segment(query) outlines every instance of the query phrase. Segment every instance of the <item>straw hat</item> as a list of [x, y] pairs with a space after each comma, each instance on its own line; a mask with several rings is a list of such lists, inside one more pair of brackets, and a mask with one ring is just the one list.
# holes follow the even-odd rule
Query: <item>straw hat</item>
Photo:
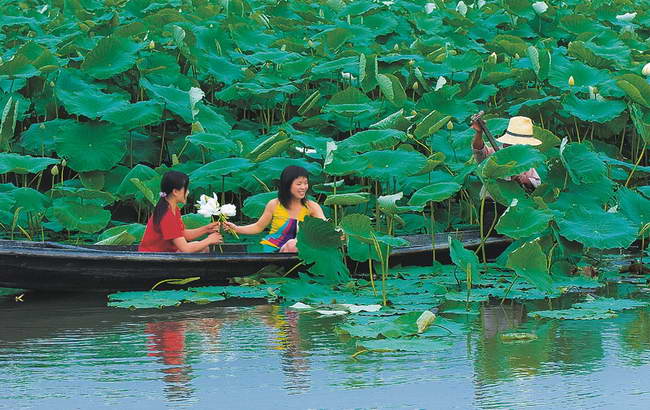
[[511, 117], [507, 129], [504, 135], [497, 139], [500, 143], [515, 145], [527, 145], [536, 146], [542, 144], [542, 141], [533, 137], [533, 126], [531, 118], [521, 116]]

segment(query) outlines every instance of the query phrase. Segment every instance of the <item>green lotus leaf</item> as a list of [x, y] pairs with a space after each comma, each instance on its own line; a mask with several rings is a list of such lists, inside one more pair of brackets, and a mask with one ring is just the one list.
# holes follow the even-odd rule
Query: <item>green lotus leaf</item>
[[622, 215], [615, 213], [609, 213], [597, 207], [591, 208], [577, 207], [567, 211], [564, 218], [556, 221], [560, 229], [560, 234], [569, 240], [578, 241], [588, 247], [600, 249], [621, 248], [627, 248], [633, 243], [637, 236], [639, 226], [633, 223]]
[[239, 149], [238, 145], [229, 138], [224, 135], [209, 133], [196, 133], [186, 137], [186, 140], [196, 145], [201, 146], [212, 152], [229, 154], [227, 153], [236, 153]]
[[0, 123], [0, 150], [9, 150], [14, 136], [16, 122], [18, 116], [19, 100], [13, 98], [13, 97], [9, 97], [2, 111], [2, 115]]
[[110, 122], [123, 127], [129, 130], [135, 128], [158, 124], [161, 121], [163, 112], [163, 105], [154, 101], [143, 101], [134, 104], [122, 105], [109, 110], [103, 113], [102, 120]]
[[411, 339], [399, 338], [384, 338], [386, 339], [368, 340], [362, 340], [357, 343], [357, 347], [369, 350], [369, 351], [386, 352], [392, 352], [396, 351], [420, 353], [434, 353], [447, 350], [450, 346], [450, 342], [444, 339], [424, 338], [415, 338]]
[[552, 102], [559, 101], [561, 97], [555, 96], [542, 97], [544, 98], [526, 100], [522, 103], [513, 105], [507, 109], [508, 113], [513, 116], [519, 114], [523, 107], [538, 107], [542, 106], [547, 105], [548, 102]]
[[272, 191], [270, 192], [266, 192], [250, 196], [244, 201], [242, 209], [242, 213], [250, 218], [259, 218], [262, 214], [267, 203], [271, 200], [277, 197], [277, 191]]
[[370, 201], [370, 194], [365, 192], [361, 193], [350, 193], [334, 194], [328, 195], [326, 201], [325, 199], [324, 205], [328, 206], [333, 205], [347, 206], [356, 205]]
[[462, 186], [460, 184], [453, 182], [439, 182], [427, 186], [418, 190], [414, 193], [409, 201], [409, 205], [422, 206], [430, 201], [437, 202], [447, 199], [460, 190]]
[[592, 300], [573, 304], [571, 307], [581, 309], [599, 310], [614, 311], [619, 311], [637, 308], [647, 306], [648, 302], [641, 301], [637, 300], [608, 298], [604, 297], [600, 297]]
[[638, 133], [646, 144], [650, 143], [650, 112], [644, 114], [643, 110], [636, 104], [630, 104], [629, 109], [630, 115], [633, 122]]
[[[590, 86], [600, 87], [605, 83], [612, 80], [610, 72], [591, 67], [578, 60], [571, 60], [562, 55], [554, 54], [552, 57], [551, 69], [548, 78], [550, 84], [564, 91], [569, 91], [574, 92], [580, 90], [587, 93], [587, 87]], [[574, 77], [574, 85], [570, 86], [568, 82], [569, 77]]]
[[551, 62], [551, 55], [549, 51], [545, 49], [540, 50], [530, 45], [527, 49], [527, 54], [531, 62], [534, 71], [540, 81], [544, 81], [548, 76], [550, 68]]
[[547, 210], [542, 210], [536, 209], [522, 201], [510, 205], [501, 217], [495, 227], [498, 233], [509, 236], [514, 239], [518, 239], [527, 238], [533, 235], [541, 232], [548, 227], [548, 223], [553, 219], [553, 214]]
[[265, 181], [271, 181], [279, 178], [281, 173], [284, 168], [290, 165], [300, 166], [307, 170], [312, 178], [321, 174], [322, 170], [317, 163], [302, 159], [279, 157], [275, 157], [256, 164], [258, 172], [257, 177]]
[[380, 150], [390, 148], [400, 142], [405, 140], [406, 136], [405, 132], [393, 129], [386, 129], [382, 130], [369, 130], [359, 132], [347, 138], [339, 144], [339, 149], [348, 151], [361, 153], [373, 150]]
[[374, 151], [365, 153], [360, 156], [368, 161], [368, 167], [364, 170], [359, 171], [361, 175], [381, 180], [389, 180], [393, 177], [402, 178], [417, 172], [426, 165], [426, 157], [417, 152], [398, 150], [393, 151]]
[[621, 114], [625, 110], [626, 106], [622, 101], [614, 100], [601, 101], [594, 99], [580, 99], [573, 95], [569, 95], [564, 100], [562, 104], [563, 108], [573, 115], [585, 121], [604, 123], [612, 120]]
[[536, 147], [539, 151], [544, 152], [560, 144], [560, 138], [548, 130], [537, 126], [533, 126], [533, 133], [534, 137], [542, 142], [542, 144]]
[[297, 236], [298, 255], [305, 264], [310, 265], [309, 271], [313, 274], [335, 283], [346, 281], [350, 279], [350, 274], [344, 261], [341, 251], [341, 233], [336, 231], [332, 223], [321, 219], [307, 216], [301, 224]]
[[336, 150], [332, 158], [332, 162], [326, 165], [324, 169], [328, 175], [342, 176], [354, 174], [366, 168], [369, 162], [367, 158], [360, 156], [351, 156], [347, 154], [338, 154]]
[[539, 239], [529, 242], [527, 242], [512, 252], [508, 257], [506, 265], [509, 268], [514, 270], [516, 274], [522, 277], [528, 282], [540, 290], [546, 293], [553, 293], [552, 279], [548, 271], [547, 264], [547, 259], [539, 243]]
[[376, 251], [371, 239], [361, 239], [355, 236], [348, 236], [347, 243], [347, 250], [346, 255], [352, 260], [356, 262], [366, 262], [371, 259], [380, 263], [380, 259], [376, 252]]
[[76, 188], [64, 186], [57, 186], [51, 190], [52, 198], [62, 198], [66, 197], [71, 198], [76, 198], [82, 200], [94, 200], [93, 203], [101, 205], [103, 207], [114, 203], [116, 199], [112, 194], [98, 190], [82, 188]]
[[403, 194], [404, 193], [400, 192], [395, 194], [379, 196], [377, 199], [377, 203], [379, 208], [382, 212], [387, 214], [394, 215], [400, 213], [414, 211], [421, 211], [421, 206], [400, 206], [396, 203], [403, 198]]
[[538, 319], [540, 318], [557, 319], [582, 320], [591, 320], [608, 319], [617, 317], [616, 313], [607, 310], [597, 309], [582, 309], [570, 308], [571, 309], [537, 311], [528, 312], [528, 316]]
[[67, 128], [75, 124], [75, 121], [70, 119], [56, 119], [50, 121], [32, 124], [29, 128], [21, 134], [20, 140], [20, 144], [25, 150], [29, 154], [45, 156], [53, 153], [55, 149], [55, 136], [62, 132]]
[[152, 187], [151, 181], [156, 181], [156, 178], [147, 181], [143, 181], [138, 178], [130, 178], [129, 182], [130, 181], [134, 187], [135, 186], [142, 196], [150, 205], [155, 207], [158, 201], [158, 197], [154, 193], [159, 185], [160, 184], [156, 184], [156, 187]]
[[592, 203], [601, 206], [605, 205], [610, 199], [613, 193], [614, 182], [604, 176], [600, 181], [588, 184], [587, 183], [575, 184], [569, 180], [566, 191], [561, 192], [557, 200], [549, 204], [549, 207], [563, 212], [569, 209], [584, 206], [584, 198], [589, 198]]
[[184, 91], [173, 86], [162, 86], [154, 84], [143, 78], [140, 82], [141, 86], [146, 90], [150, 98], [154, 99], [163, 104], [166, 109], [180, 116], [186, 123], [193, 123], [193, 118], [190, 105], [190, 99], [188, 91]]
[[100, 117], [106, 112], [117, 109], [128, 104], [127, 98], [123, 95], [115, 93], [107, 94], [102, 91], [106, 86], [95, 83], [87, 76], [79, 70], [75, 69], [66, 69], [61, 71], [57, 80], [55, 88], [55, 93], [57, 97], [63, 104], [68, 113], [73, 114], [82, 115], [92, 119]]
[[200, 293], [188, 290], [166, 290], [162, 291], [156, 290], [154, 291], [145, 291], [119, 292], [108, 295], [108, 306], [111, 307], [134, 309], [159, 308], [179, 305], [184, 301], [203, 301], [208, 302], [225, 300], [225, 297], [219, 294]]
[[400, 82], [398, 78], [391, 74], [377, 74], [376, 78], [382, 93], [387, 99], [397, 106], [401, 106], [406, 101], [407, 97], [405, 93], [404, 89]]
[[635, 224], [641, 227], [650, 222], [650, 200], [635, 192], [623, 187], [617, 191], [616, 195], [618, 202], [618, 209], [620, 213]]
[[432, 172], [437, 167], [445, 162], [446, 157], [444, 153], [440, 152], [436, 152], [428, 157], [425, 166], [421, 170], [414, 174], [415, 176], [419, 175], [428, 174]]
[[129, 224], [117, 226], [108, 229], [101, 233], [98, 237], [98, 241], [103, 241], [109, 238], [117, 236], [124, 232], [135, 239], [134, 242], [140, 242], [145, 230], [145, 225], [137, 223], [132, 223], [134, 224]]
[[119, 245], [126, 246], [131, 245], [137, 241], [135, 237], [126, 231], [122, 231], [119, 233], [99, 241], [94, 244], [97, 245]]
[[16, 188], [11, 191], [11, 194], [15, 200], [16, 204], [21, 207], [26, 211], [30, 212], [41, 213], [45, 211], [51, 204], [51, 199], [47, 196], [31, 188]]
[[99, 170], [104, 171], [109, 170], [119, 162], [124, 155], [126, 146], [126, 135], [121, 129], [109, 124], [94, 122], [87, 122], [83, 123], [77, 123], [68, 127], [55, 137], [56, 150], [59, 156], [67, 159], [69, 167], [78, 172], [93, 171]]
[[199, 184], [200, 181], [211, 183], [221, 182], [221, 176], [248, 170], [254, 166], [252, 162], [244, 158], [228, 158], [224, 159], [218, 160], [209, 163], [199, 168], [191, 173], [190, 176], [193, 184]]
[[479, 172], [483, 177], [495, 179], [508, 177], [520, 174], [538, 165], [544, 161], [544, 156], [538, 150], [531, 146], [527, 145], [515, 145], [501, 149], [488, 157], [479, 166]]
[[141, 192], [132, 184], [131, 179], [136, 178], [142, 181], [146, 181], [161, 176], [156, 171], [142, 164], [138, 164], [128, 172], [122, 180], [115, 193], [123, 199], [132, 196], [137, 196]]
[[570, 143], [561, 147], [560, 153], [560, 157], [568, 172], [572, 180], [576, 184], [600, 182], [607, 173], [607, 167], [597, 154], [589, 150], [585, 144], [581, 143]]
[[177, 84], [182, 77], [181, 70], [176, 58], [171, 55], [160, 53], [154, 53], [152, 54], [144, 55], [143, 58], [137, 61], [137, 65], [140, 72], [144, 77], [153, 83], [166, 86]]
[[344, 57], [334, 60], [326, 61], [312, 68], [312, 73], [317, 74], [325, 74], [334, 73], [338, 76], [340, 72], [350, 72], [354, 71], [358, 62], [358, 57]]
[[85, 172], [79, 173], [79, 177], [82, 184], [85, 188], [93, 190], [102, 190], [105, 184], [106, 173], [102, 171], [91, 171], [89, 172]]
[[416, 109], [421, 110], [436, 110], [445, 115], [448, 115], [460, 121], [468, 117], [473, 113], [478, 112], [478, 106], [467, 99], [456, 95], [461, 89], [455, 85], [453, 86], [446, 86], [437, 91], [428, 92], [423, 95], [417, 103]]
[[48, 166], [59, 163], [59, 160], [51, 158], [43, 158], [19, 155], [20, 154], [2, 152], [0, 155], [0, 174], [13, 173], [19, 174], [36, 173], [40, 172], [47, 168]]
[[32, 61], [26, 56], [22, 54], [17, 54], [10, 60], [0, 64], [0, 78], [5, 77], [5, 76], [11, 79], [22, 78], [30, 78], [39, 74], [39, 70], [32, 65]]
[[111, 221], [111, 213], [99, 206], [88, 202], [85, 203], [69, 197], [55, 199], [52, 204], [52, 207], [48, 209], [47, 217], [50, 219], [54, 218], [58, 222], [66, 229], [72, 231], [78, 231], [86, 233], [94, 233], [99, 231], [105, 227]]
[[198, 68], [219, 82], [229, 85], [243, 79], [244, 75], [242, 70], [242, 66], [235, 64], [229, 59], [204, 52], [198, 60]]
[[495, 37], [489, 45], [490, 48], [498, 53], [506, 53], [512, 56], [516, 54], [525, 55], [528, 47], [524, 40], [518, 37], [511, 35], [504, 34], [500, 34]]
[[635, 74], [624, 74], [624, 75], [617, 77], [616, 85], [624, 91], [628, 96], [631, 99], [635, 102], [644, 106], [650, 109], [650, 84], [643, 78]]
[[400, 110], [369, 126], [370, 129], [386, 130], [387, 129], [394, 129], [402, 131], [406, 131], [411, 125], [411, 121], [404, 116], [404, 110], [400, 108]]
[[125, 71], [132, 67], [135, 63], [138, 51], [142, 48], [142, 46], [125, 37], [116, 37], [111, 36], [100, 39], [94, 49], [87, 54], [81, 66], [82, 70], [97, 79], [107, 79]]
[[360, 214], [350, 214], [343, 217], [340, 222], [340, 226], [346, 234], [351, 236], [367, 240], [371, 239], [373, 233], [372, 222], [370, 218], [366, 215]]
[[417, 139], [421, 139], [429, 136], [435, 133], [448, 123], [451, 119], [451, 116], [442, 114], [435, 110], [433, 110], [423, 118], [417, 125], [413, 133]]
[[479, 260], [475, 253], [464, 248], [462, 242], [450, 236], [448, 236], [450, 255], [452, 261], [463, 273], [471, 275], [472, 282], [477, 283], [480, 279]]
[[526, 193], [519, 183], [513, 181], [493, 180], [489, 179], [484, 182], [485, 187], [495, 201], [505, 206], [509, 206], [514, 199], [521, 200], [527, 197]]
[[275, 142], [269, 147], [265, 150], [254, 157], [252, 157], [253, 162], [259, 163], [260, 162], [265, 161], [271, 158], [277, 157], [288, 149], [293, 143], [292, 139], [286, 138]]

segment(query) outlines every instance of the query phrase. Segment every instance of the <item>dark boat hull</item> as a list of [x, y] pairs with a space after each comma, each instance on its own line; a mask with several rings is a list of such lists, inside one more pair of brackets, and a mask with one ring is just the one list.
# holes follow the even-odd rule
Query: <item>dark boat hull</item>
[[[246, 253], [242, 245], [223, 245], [223, 253], [195, 254], [169, 253], [142, 253], [123, 247], [79, 247], [59, 244], [0, 240], [0, 287], [65, 291], [97, 291], [104, 292], [120, 290], [147, 290], [161, 280], [200, 277], [192, 286], [216, 285], [226, 284], [229, 278], [250, 275], [269, 265], [277, 265], [289, 269], [300, 262], [296, 254]], [[394, 249], [391, 255], [391, 264], [404, 264], [431, 263], [431, 240], [421, 235], [408, 237], [414, 245], [409, 247]], [[436, 239], [436, 259], [449, 259], [445, 233], [444, 241]], [[508, 241], [502, 238], [489, 238], [486, 247], [504, 249]], [[469, 249], [479, 244], [478, 235], [474, 235], [469, 238], [461, 238]]]

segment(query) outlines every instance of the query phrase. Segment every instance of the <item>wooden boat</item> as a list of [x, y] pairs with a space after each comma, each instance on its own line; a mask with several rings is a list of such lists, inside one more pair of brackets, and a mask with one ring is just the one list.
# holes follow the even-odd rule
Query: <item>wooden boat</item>
[[[200, 286], [226, 284], [229, 278], [250, 275], [269, 265], [277, 265], [289, 269], [301, 262], [295, 253], [248, 253], [244, 244], [222, 244], [222, 253], [187, 254], [179, 253], [141, 253], [133, 246], [108, 246], [90, 245], [76, 246], [56, 243], [0, 240], [0, 287], [65, 291], [96, 291], [105, 292], [121, 290], [147, 290], [161, 280], [201, 277], [190, 286]], [[410, 246], [392, 249], [390, 261], [391, 265], [402, 264], [430, 264], [432, 255], [431, 237], [427, 235], [410, 235], [403, 237], [410, 242]], [[447, 235], [451, 235], [462, 241], [466, 248], [476, 248], [480, 243], [480, 237], [476, 230], [436, 234], [436, 258], [441, 261], [448, 261], [449, 255]], [[510, 240], [506, 237], [487, 238], [486, 245], [490, 254], [505, 249]]]

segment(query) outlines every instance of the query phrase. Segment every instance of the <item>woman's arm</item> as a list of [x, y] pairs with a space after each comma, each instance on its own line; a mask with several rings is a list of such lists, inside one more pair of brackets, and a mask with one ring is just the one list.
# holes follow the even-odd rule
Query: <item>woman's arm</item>
[[218, 222], [213, 222], [199, 228], [191, 229], [185, 229], [183, 233], [186, 241], [190, 241], [207, 234], [218, 231], [220, 223]]
[[269, 201], [265, 207], [264, 212], [256, 222], [248, 225], [240, 226], [234, 224], [230, 222], [227, 222], [224, 224], [226, 228], [234, 230], [237, 234], [249, 234], [247, 235], [257, 234], [261, 232], [268, 226], [272, 219], [274, 209], [277, 204], [278, 199], [274, 199]]
[[308, 208], [310, 212], [310, 216], [321, 219], [326, 220], [326, 217], [325, 217], [322, 209], [319, 204], [314, 201], [309, 200], [307, 203]]
[[222, 236], [218, 232], [214, 232], [210, 234], [209, 233], [208, 237], [200, 241], [189, 242], [183, 237], [179, 237], [172, 240], [174, 244], [180, 252], [188, 253], [199, 252], [206, 248], [208, 246], [213, 244], [222, 243]]

